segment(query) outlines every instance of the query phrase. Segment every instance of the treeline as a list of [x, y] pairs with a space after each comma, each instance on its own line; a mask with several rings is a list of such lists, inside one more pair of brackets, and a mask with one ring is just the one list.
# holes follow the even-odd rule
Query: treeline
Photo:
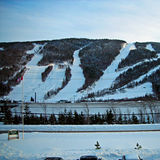
[[[73, 111], [66, 111], [65, 109], [63, 113], [55, 114], [39, 114], [41, 115], [31, 113], [29, 110], [29, 108], [25, 107], [24, 116], [24, 124], [38, 125], [39, 124], [63, 125], [68, 124], [76, 125], [91, 124], [135, 124], [154, 123], [156, 122], [153, 115], [152, 114], [142, 115], [144, 114], [139, 114], [137, 115], [133, 113], [131, 114], [115, 114], [111, 109], [106, 111], [106, 113], [104, 114], [99, 114], [101, 113], [95, 114], [84, 114], [83, 112], [79, 113], [77, 111], [71, 112]], [[4, 116], [1, 116], [1, 121], [5, 122], [3, 123], [6, 124], [21, 124], [22, 122], [22, 116], [21, 118], [20, 114], [16, 114], [16, 113], [13, 115], [9, 107], [6, 107], [4, 111], [3, 110]], [[160, 114], [155, 114], [155, 116], [160, 116]]]

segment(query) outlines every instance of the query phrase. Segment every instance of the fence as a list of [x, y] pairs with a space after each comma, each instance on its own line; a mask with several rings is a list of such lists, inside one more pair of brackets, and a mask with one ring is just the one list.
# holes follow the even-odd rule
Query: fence
[[[71, 112], [55, 114], [35, 113], [22, 113], [24, 114], [25, 124], [135, 124], [154, 123], [160, 123], [160, 113], [145, 113], [139, 114], [141, 113], [136, 114], [132, 113], [133, 114], [114, 114], [111, 110], [104, 114], [99, 114], [101, 113], [95, 114], [86, 114], [82, 113], [78, 114], [77, 112], [73, 113]], [[18, 112], [14, 115], [12, 115], [10, 122], [11, 123], [16, 124], [21, 123], [21, 112]], [[2, 121], [5, 119], [5, 115], [3, 114], [1, 114], [1, 119]]]

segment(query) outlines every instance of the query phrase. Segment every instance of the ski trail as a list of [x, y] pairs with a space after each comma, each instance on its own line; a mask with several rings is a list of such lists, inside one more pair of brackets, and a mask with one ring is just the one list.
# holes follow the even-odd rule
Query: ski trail
[[147, 95], [151, 95], [153, 94], [152, 87], [152, 83], [148, 82], [147, 82], [145, 83], [144, 83], [140, 85], [136, 86], [133, 88], [126, 88], [125, 91], [121, 92], [120, 90], [117, 90], [116, 93], [112, 94], [106, 94], [100, 97], [95, 97], [96, 100], [108, 100], [117, 99], [115, 100], [122, 99], [129, 99], [134, 98], [143, 97]]
[[[153, 94], [152, 85], [152, 83], [148, 82], [144, 83], [134, 87], [135, 88], [127, 88], [128, 85], [134, 83], [138, 83], [142, 81], [143, 81], [143, 80], [146, 76], [150, 76], [158, 70], [160, 70], [160, 65], [157, 66], [149, 71], [149, 72], [143, 75], [122, 87], [117, 90], [115, 94], [107, 94], [103, 96], [95, 98], [97, 99], [95, 100], [104, 100], [108, 99], [106, 100], [115, 99], [124, 99], [128, 98], [127, 99], [140, 97], [144, 97], [145, 95], [149, 95]], [[123, 91], [123, 92], [120, 91], [121, 89], [126, 89], [124, 90]], [[158, 56], [157, 61], [160, 55], [159, 53]]]
[[[37, 66], [37, 64], [40, 60], [42, 57], [42, 55], [38, 53], [43, 49], [43, 48], [46, 44], [41, 45], [39, 44], [35, 44], [34, 42], [34, 47], [33, 49], [26, 52], [28, 54], [35, 54], [31, 60], [26, 66], [27, 70], [24, 75], [23, 77], [24, 89], [24, 100], [30, 101], [31, 96], [36, 87], [39, 87], [36, 85], [39, 85], [39, 81], [41, 80], [41, 76], [40, 74], [45, 67], [43, 66]], [[22, 81], [20, 84], [15, 86], [12, 91], [11, 91], [7, 97], [7, 98], [15, 100], [21, 100], [22, 98]]]
[[128, 84], [122, 87], [124, 88], [128, 86], [127, 85], [129, 85], [129, 84], [138, 82], [138, 83], [143, 80], [146, 76], [149, 76], [156, 72], [156, 71], [160, 70], [160, 65], [157, 66], [149, 71], [149, 72], [141, 76], [135, 80], [134, 80]]
[[121, 60], [126, 58], [130, 52], [131, 50], [136, 49], [135, 45], [136, 44], [132, 43], [127, 45], [125, 43], [119, 54], [112, 63], [104, 72], [103, 76], [99, 79], [100, 80], [96, 82], [95, 85], [91, 91], [92, 92], [98, 92], [96, 91], [100, 90], [107, 88], [110, 88], [115, 79], [121, 74], [119, 72], [115, 72], [115, 71], [118, 67], [118, 65], [121, 61]]
[[58, 94], [53, 97], [52, 98], [52, 99], [46, 101], [57, 101], [61, 100], [74, 101], [76, 97], [77, 88], [78, 89], [84, 84], [85, 80], [83, 73], [83, 71], [80, 66], [80, 60], [79, 55], [80, 49], [81, 51], [84, 47], [81, 48], [75, 51], [73, 55], [74, 59], [73, 64], [70, 68], [71, 68], [71, 79], [68, 83]]

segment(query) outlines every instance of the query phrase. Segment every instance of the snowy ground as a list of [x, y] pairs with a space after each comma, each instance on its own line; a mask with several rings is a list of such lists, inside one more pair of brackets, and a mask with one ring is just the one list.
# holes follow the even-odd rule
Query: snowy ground
[[[57, 156], [63, 157], [66, 160], [74, 160], [78, 159], [81, 155], [96, 155], [103, 160], [118, 160], [122, 155], [127, 154], [139, 154], [145, 160], [160, 160], [160, 132], [136, 132], [106, 133], [40, 133], [37, 132], [33, 133], [25, 133], [23, 141], [21, 136], [19, 140], [13, 140], [7, 141], [7, 134], [0, 134], [0, 159], [3, 160], [42, 160], [46, 157]], [[140, 151], [136, 151], [135, 149], [137, 142], [143, 147]], [[96, 150], [94, 145], [98, 141], [101, 147], [101, 150]], [[76, 126], [77, 129], [80, 126]]]

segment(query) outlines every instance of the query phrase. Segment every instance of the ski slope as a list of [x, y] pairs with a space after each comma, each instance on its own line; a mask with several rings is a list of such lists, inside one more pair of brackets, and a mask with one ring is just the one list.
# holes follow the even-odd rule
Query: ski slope
[[61, 86], [63, 80], [65, 76], [65, 68], [61, 69], [59, 69], [57, 65], [53, 64], [53, 68], [46, 80], [45, 83], [43, 82], [42, 81], [41, 75], [45, 70], [48, 66], [39, 66], [37, 65], [40, 60], [41, 60], [43, 55], [41, 54], [39, 54], [45, 45], [34, 44], [34, 48], [32, 50], [28, 51], [27, 50], [27, 54], [34, 54], [34, 55], [32, 59], [26, 66], [27, 70], [25, 73], [23, 77], [23, 81], [18, 85], [14, 87], [12, 93], [11, 91], [8, 97], [10, 99], [18, 100], [22, 100], [24, 94], [24, 101], [30, 101], [31, 97], [35, 97], [34, 96], [36, 92], [37, 101], [39, 101], [43, 102], [44, 100], [44, 95], [51, 89], [55, 89]]
[[70, 66], [71, 70], [71, 79], [67, 85], [55, 96], [51, 99], [47, 100], [47, 102], [52, 102], [54, 98], [54, 101], [64, 100], [73, 101], [76, 99], [77, 90], [84, 84], [85, 80], [83, 73], [83, 71], [81, 67], [80, 66], [80, 61], [79, 54], [80, 50], [84, 49], [83, 48], [79, 48], [81, 49], [75, 51], [73, 55], [74, 58], [73, 65]]
[[[63, 100], [65, 100], [73, 102], [77, 100], [83, 99], [85, 97], [90, 93], [96, 93], [105, 89], [110, 89], [114, 84], [116, 79], [119, 75], [124, 73], [128, 70], [141, 65], [146, 62], [157, 61], [160, 57], [160, 53], [154, 58], [150, 59], [146, 59], [131, 66], [128, 66], [118, 70], [119, 63], [129, 55], [130, 51], [136, 49], [135, 43], [124, 44], [120, 52], [113, 61], [110, 66], [108, 66], [99, 80], [85, 90], [78, 92], [76, 91], [83, 86], [85, 82], [85, 77], [84, 77], [82, 68], [80, 67], [81, 63], [80, 60], [79, 53], [85, 46], [73, 52], [73, 63], [71, 66], [68, 62], [64, 62], [63, 68], [59, 67], [60, 64], [50, 64], [46, 66], [37, 66], [38, 62], [42, 59], [43, 54], [40, 54], [40, 52], [47, 43], [42, 44], [38, 44], [34, 43], [34, 48], [26, 52], [28, 54], [34, 54], [32, 59], [26, 66], [27, 70], [24, 75], [23, 80], [19, 85], [15, 86], [8, 96], [5, 97], [5, 98], [18, 101], [23, 99], [24, 94], [24, 101], [29, 102], [32, 96], [34, 98], [36, 92], [37, 98], [37, 102], [57, 102]], [[160, 65], [158, 65], [150, 70], [150, 71], [118, 89], [113, 93], [104, 95], [100, 97], [95, 97], [95, 101], [96, 100], [125, 99], [135, 98], [153, 94], [152, 88], [152, 84], [148, 82], [140, 85], [133, 88], [127, 88], [128, 85], [134, 83], [142, 81], [145, 77], [151, 75], [158, 70], [160, 70]], [[62, 89], [55, 95], [50, 96], [46, 101], [44, 97], [48, 91], [54, 91], [62, 86], [63, 81], [66, 77], [65, 76], [65, 69], [69, 66], [71, 70], [71, 78], [67, 85]], [[49, 65], [53, 66], [53, 68], [49, 74], [43, 83], [41, 75], [45, 70]], [[155, 51], [151, 44], [147, 44], [145, 48], [151, 51]], [[123, 89], [123, 91], [120, 90]]]

